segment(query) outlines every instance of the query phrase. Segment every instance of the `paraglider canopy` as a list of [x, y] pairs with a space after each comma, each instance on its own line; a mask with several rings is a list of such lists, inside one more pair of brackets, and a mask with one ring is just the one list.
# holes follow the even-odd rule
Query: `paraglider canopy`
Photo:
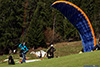
[[78, 31], [79, 33], [83, 44], [84, 52], [87, 52], [93, 50], [93, 48], [96, 44], [95, 35], [91, 24], [87, 16], [79, 7], [72, 3], [67, 1], [58, 1], [54, 2], [51, 6], [55, 8], [61, 12], [74, 26]]

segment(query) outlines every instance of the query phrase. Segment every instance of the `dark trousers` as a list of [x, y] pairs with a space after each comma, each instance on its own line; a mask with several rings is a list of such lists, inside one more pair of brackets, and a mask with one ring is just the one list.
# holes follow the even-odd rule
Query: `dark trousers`
[[22, 53], [22, 57], [23, 57], [22, 63], [25, 62], [26, 62], [25, 59], [25, 55], [26, 54]]

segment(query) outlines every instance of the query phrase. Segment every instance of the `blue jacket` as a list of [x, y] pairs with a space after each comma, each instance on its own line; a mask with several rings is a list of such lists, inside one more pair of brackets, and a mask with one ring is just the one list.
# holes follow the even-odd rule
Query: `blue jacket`
[[22, 47], [22, 44], [19, 44], [19, 47], [23, 50], [23, 54], [24, 53], [28, 51], [28, 49], [24, 44]]

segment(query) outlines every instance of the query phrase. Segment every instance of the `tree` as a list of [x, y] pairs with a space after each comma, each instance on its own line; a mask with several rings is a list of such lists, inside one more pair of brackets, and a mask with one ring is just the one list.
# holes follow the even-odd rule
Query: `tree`
[[29, 45], [33, 47], [33, 45], [36, 49], [38, 47], [42, 47], [46, 46], [45, 43], [46, 45], [43, 31], [43, 27], [42, 22], [43, 24], [42, 15], [42, 7], [43, 9], [42, 2], [40, 1], [36, 3], [38, 4], [35, 10], [34, 9], [34, 13], [31, 21], [30, 24], [28, 36], [28, 39]]
[[[19, 39], [20, 36], [22, 32], [21, 33], [22, 29], [21, 31], [22, 26], [21, 26], [23, 19], [23, 9], [24, 8], [20, 8], [21, 6], [24, 7], [22, 5], [22, 1], [20, 1], [16, 0], [18, 1], [8, 0], [5, 1], [1, 0], [0, 3], [1, 3], [0, 6], [0, 28], [1, 26], [0, 30], [1, 34], [0, 33], [1, 38], [0, 39], [0, 44], [1, 42], [0, 46], [1, 46], [5, 49], [0, 49], [6, 53], [8, 53], [10, 49], [13, 50], [14, 49], [16, 44], [18, 43]], [[17, 4], [18, 3], [20, 4]]]

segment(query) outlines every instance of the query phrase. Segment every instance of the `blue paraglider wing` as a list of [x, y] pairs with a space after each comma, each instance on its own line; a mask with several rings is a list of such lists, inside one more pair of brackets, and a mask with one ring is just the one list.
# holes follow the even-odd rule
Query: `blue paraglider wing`
[[67, 1], [57, 1], [55, 2], [51, 5], [51, 6], [55, 8], [61, 12], [74, 26], [75, 28], [76, 26], [76, 28], [79, 32], [83, 45], [84, 52], [87, 52], [93, 50], [93, 48], [96, 44], [96, 42], [94, 32], [91, 24], [87, 16], [79, 7], [72, 3]]

